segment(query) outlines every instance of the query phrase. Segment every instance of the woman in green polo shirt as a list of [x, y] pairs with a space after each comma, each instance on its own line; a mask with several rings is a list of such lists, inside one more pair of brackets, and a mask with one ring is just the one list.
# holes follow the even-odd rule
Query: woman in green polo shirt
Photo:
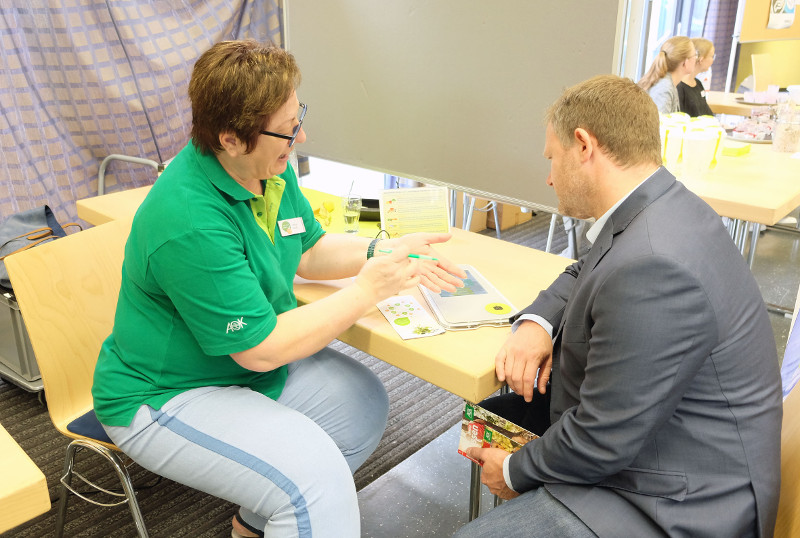
[[[196, 62], [188, 89], [193, 113], [192, 140], [170, 163], [137, 212], [126, 248], [114, 328], [102, 348], [95, 372], [93, 394], [96, 413], [112, 440], [139, 464], [159, 474], [240, 505], [233, 527], [233, 536], [264, 536], [355, 537], [359, 536], [359, 514], [352, 474], [376, 448], [385, 426], [389, 402], [381, 382], [362, 364], [325, 347], [376, 303], [420, 282], [436, 291], [460, 286], [461, 269], [440, 257], [438, 264], [407, 259], [408, 253], [432, 254], [431, 244], [448, 240], [449, 234], [416, 234], [380, 243], [393, 253], [376, 256], [375, 241], [346, 234], [325, 234], [300, 190], [287, 157], [293, 144], [306, 141], [302, 121], [307, 109], [295, 95], [300, 76], [293, 57], [281, 49], [251, 41], [229, 41], [215, 45]], [[292, 290], [295, 274], [312, 279], [334, 279], [355, 276], [352, 284], [320, 301], [299, 308]]]

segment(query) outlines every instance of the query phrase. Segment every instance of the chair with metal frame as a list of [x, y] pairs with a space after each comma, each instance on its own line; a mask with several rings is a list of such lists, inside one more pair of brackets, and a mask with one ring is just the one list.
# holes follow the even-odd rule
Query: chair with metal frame
[[800, 471], [800, 391], [795, 388], [784, 401], [783, 408], [783, 420], [781, 436], [781, 481], [780, 496], [777, 519], [774, 538], [790, 538], [800, 535], [800, 481], [797, 476]]
[[105, 194], [105, 174], [108, 166], [110, 165], [111, 161], [117, 160], [149, 166], [155, 169], [157, 173], [157, 176], [161, 174], [169, 162], [159, 163], [150, 159], [130, 156], [119, 154], [111, 154], [104, 158], [100, 165], [98, 173], [98, 182], [97, 186], [98, 190], [97, 196], [101, 196]]
[[[131, 219], [123, 219], [110, 222], [9, 256], [5, 262], [42, 377], [49, 415], [57, 430], [72, 440], [67, 448], [63, 475], [61, 481], [55, 536], [63, 536], [68, 498], [71, 492], [92, 503], [107, 506], [128, 503], [139, 537], [148, 537], [147, 531], [130, 477], [119, 450], [108, 437], [94, 414], [91, 389], [94, 368], [102, 342], [111, 333], [120, 285], [124, 246], [130, 231]], [[75, 470], [75, 455], [84, 448], [99, 454], [113, 467], [124, 493], [108, 491], [93, 484]], [[121, 498], [118, 502], [103, 503], [87, 498], [71, 485], [73, 475], [92, 487]]]
[[784, 392], [789, 391], [783, 402], [783, 418], [781, 436], [781, 477], [780, 496], [774, 538], [789, 538], [800, 535], [800, 481], [797, 476], [800, 469], [800, 392], [796, 385], [791, 389], [791, 384], [795, 378], [793, 370], [797, 366], [798, 352], [798, 338], [800, 338], [800, 321], [798, 321], [798, 310], [800, 310], [800, 289], [799, 287], [793, 313], [793, 317], [782, 365]]

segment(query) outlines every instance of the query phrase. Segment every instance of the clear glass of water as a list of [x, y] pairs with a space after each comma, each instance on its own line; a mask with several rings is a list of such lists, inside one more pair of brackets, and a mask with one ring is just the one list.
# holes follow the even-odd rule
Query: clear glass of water
[[348, 233], [357, 233], [359, 226], [359, 220], [362, 201], [361, 196], [349, 195], [342, 198], [344, 222], [344, 231]]

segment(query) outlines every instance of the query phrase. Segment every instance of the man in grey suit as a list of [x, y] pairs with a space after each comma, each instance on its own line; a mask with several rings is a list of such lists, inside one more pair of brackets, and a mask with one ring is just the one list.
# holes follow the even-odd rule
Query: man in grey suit
[[760, 292], [747, 266], [714, 211], [661, 167], [658, 111], [649, 96], [630, 80], [610, 75], [597, 77], [567, 89], [548, 111], [544, 155], [552, 162], [548, 181], [559, 197], [559, 212], [572, 217], [598, 219], [586, 235], [594, 244], [586, 256], [572, 265], [515, 318], [514, 330], [495, 359], [498, 379], [507, 381], [514, 393], [485, 401], [483, 405], [538, 431], [542, 435], [512, 455], [498, 448], [470, 449], [470, 455], [483, 462], [482, 481], [495, 493], [510, 500], [459, 530], [458, 538], [486, 536], [719, 537], [771, 536], [776, 518], [780, 478], [781, 389], [774, 338]]

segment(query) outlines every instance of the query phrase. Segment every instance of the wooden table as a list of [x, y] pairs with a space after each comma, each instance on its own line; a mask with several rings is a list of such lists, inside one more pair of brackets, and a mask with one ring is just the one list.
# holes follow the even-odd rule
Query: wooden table
[[47, 484], [44, 474], [27, 455], [0, 424], [0, 534], [48, 511], [51, 507]]
[[[146, 197], [152, 186], [147, 186], [79, 200], [76, 204], [78, 217], [93, 225], [98, 225], [119, 218], [133, 215]], [[325, 200], [334, 204], [330, 225], [323, 226], [327, 231], [336, 233], [344, 231], [343, 214], [341, 208], [341, 197], [306, 188], [301, 189], [313, 208], [318, 208]], [[359, 235], [374, 237], [380, 229], [379, 223], [374, 221], [361, 221], [359, 225]]]
[[695, 178], [689, 177], [679, 169], [677, 174], [687, 187], [708, 203], [719, 215], [772, 226], [800, 205], [800, 159], [792, 157], [791, 153], [782, 153], [774, 151], [771, 144], [759, 144], [751, 143], [749, 153], [739, 156], [720, 156], [717, 166], [704, 172], [700, 177]]
[[751, 111], [754, 105], [748, 105], [742, 103], [743, 94], [707, 90], [706, 93], [706, 101], [714, 114], [729, 114], [746, 116], [750, 117]]
[[[371, 310], [340, 336], [342, 341], [438, 386], [471, 402], [478, 402], [494, 392], [501, 386], [494, 373], [494, 358], [510, 328], [485, 327], [474, 330], [450, 332], [431, 337], [403, 341], [377, 309]], [[518, 308], [527, 306], [539, 291], [551, 283], [571, 261], [565, 258], [454, 228], [453, 237], [448, 243], [436, 247], [440, 253], [456, 262], [472, 265]], [[132, 215], [150, 188], [146, 187], [78, 201], [78, 215], [89, 223], [96, 224]], [[302, 280], [298, 277], [295, 281], [295, 293], [300, 304], [306, 304], [324, 297], [349, 283], [350, 279], [322, 282]], [[314, 208], [323, 199], [339, 199], [335, 196], [304, 189]], [[359, 234], [375, 236], [377, 223], [362, 223]], [[426, 303], [415, 287], [402, 293], [414, 296], [422, 305]], [[337, 231], [337, 226], [332, 222], [329, 231]]]
[[[372, 309], [342, 334], [339, 339], [378, 358], [442, 388], [471, 402], [478, 402], [499, 389], [501, 385], [495, 376], [494, 357], [511, 330], [507, 327], [486, 327], [464, 331], [449, 331], [437, 336], [403, 341], [377, 309]], [[525, 307], [564, 270], [571, 260], [453, 227], [453, 239], [436, 247], [439, 252], [453, 261], [472, 265], [519, 309]], [[300, 303], [304, 304], [321, 299], [349, 283], [351, 279], [323, 282], [312, 282], [297, 278], [295, 282], [295, 293]], [[418, 289], [414, 288], [400, 293], [413, 295], [421, 304], [427, 306]]]
[[[713, 169], [706, 170], [698, 177], [690, 177], [679, 168], [675, 172], [687, 187], [703, 199], [719, 214], [730, 218], [729, 231], [735, 242], [752, 267], [759, 235], [759, 224], [772, 226], [800, 205], [800, 160], [791, 154], [773, 151], [771, 144], [759, 144], [751, 143], [749, 153], [739, 156], [721, 156]], [[747, 232], [751, 228], [749, 249], [746, 254]]]
[[76, 204], [78, 217], [93, 225], [98, 225], [123, 217], [133, 216], [149, 192], [152, 186], [147, 186], [78, 200]]

